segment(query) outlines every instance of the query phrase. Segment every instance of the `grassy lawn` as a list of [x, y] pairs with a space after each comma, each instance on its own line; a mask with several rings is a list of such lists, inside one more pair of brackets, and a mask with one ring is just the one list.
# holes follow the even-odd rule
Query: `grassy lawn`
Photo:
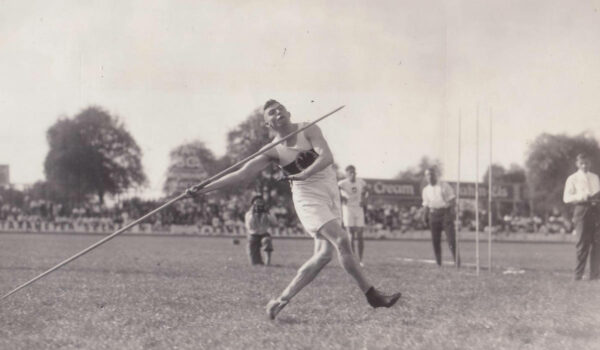
[[[493, 243], [493, 271], [482, 270], [478, 277], [470, 266], [458, 270], [450, 266], [439, 269], [435, 265], [408, 261], [403, 258], [432, 259], [431, 243], [424, 241], [367, 241], [365, 262], [367, 273], [374, 283], [385, 291], [400, 290], [404, 295], [401, 303], [390, 310], [370, 309], [361, 293], [335, 260], [285, 308], [275, 321], [268, 320], [263, 309], [269, 299], [278, 295], [291, 279], [300, 264], [312, 254], [312, 240], [275, 239], [274, 267], [248, 267], [244, 244], [233, 245], [231, 239], [182, 237], [143, 237], [123, 236], [115, 239], [0, 303], [0, 349], [562, 349], [600, 349], [600, 282], [573, 282], [574, 246], [567, 244]], [[96, 236], [20, 234], [1, 234], [0, 239], [0, 295], [4, 293], [100, 239]], [[462, 243], [463, 262], [474, 263], [474, 243]], [[481, 244], [481, 265], [487, 265], [487, 245]], [[526, 270], [519, 274], [504, 274], [509, 267]]]

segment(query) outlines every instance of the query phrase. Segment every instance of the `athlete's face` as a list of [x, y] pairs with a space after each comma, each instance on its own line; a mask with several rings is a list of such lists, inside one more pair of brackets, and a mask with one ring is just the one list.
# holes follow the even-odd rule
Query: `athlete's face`
[[353, 169], [349, 169], [345, 171], [348, 178], [352, 181], [355, 181], [356, 177], [356, 171]]
[[279, 104], [280, 103], [275, 103], [264, 110], [264, 120], [267, 126], [275, 130], [280, 129], [285, 126], [290, 122], [290, 114], [283, 105]]
[[586, 158], [579, 158], [578, 160], [577, 158], [576, 164], [579, 170], [586, 172], [589, 170], [589, 160]]
[[430, 170], [426, 170], [425, 173], [425, 177], [428, 183], [428, 184], [435, 185], [437, 181], [436, 173]]
[[253, 205], [255, 211], [260, 212], [264, 211], [265, 207], [265, 203], [262, 199], [256, 199]]

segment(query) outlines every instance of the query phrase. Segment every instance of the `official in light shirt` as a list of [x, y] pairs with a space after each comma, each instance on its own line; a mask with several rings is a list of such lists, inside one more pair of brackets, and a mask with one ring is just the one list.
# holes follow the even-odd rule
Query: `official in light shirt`
[[579, 154], [576, 158], [576, 164], [578, 171], [568, 177], [565, 184], [563, 199], [566, 204], [574, 204], [573, 221], [577, 237], [576, 248], [576, 263], [574, 279], [577, 281], [582, 279], [584, 272], [588, 255], [590, 255], [590, 280], [595, 280], [600, 278], [600, 229], [598, 197], [598, 193], [600, 190], [599, 176], [589, 171], [590, 166], [590, 162], [587, 156], [583, 154]]
[[455, 214], [454, 210], [456, 198], [453, 190], [450, 185], [445, 182], [438, 181], [435, 168], [430, 168], [425, 171], [425, 177], [428, 183], [422, 192], [423, 206], [425, 210], [424, 217], [425, 223], [429, 226], [431, 231], [433, 248], [437, 265], [442, 266], [441, 239], [441, 232], [445, 231], [448, 244], [454, 259], [455, 263], [460, 264], [460, 260], [457, 259], [456, 248], [456, 237], [454, 223]]

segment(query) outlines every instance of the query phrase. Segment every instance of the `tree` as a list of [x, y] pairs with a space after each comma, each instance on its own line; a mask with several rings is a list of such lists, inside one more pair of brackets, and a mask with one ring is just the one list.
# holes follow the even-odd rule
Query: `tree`
[[[525, 169], [522, 166], [512, 163], [507, 171], [502, 165], [496, 164], [492, 164], [492, 183], [525, 183], [526, 181]], [[482, 179], [484, 183], [488, 183], [489, 179], [489, 167], [484, 174]]]
[[234, 163], [258, 151], [263, 146], [269, 142], [272, 138], [270, 136], [269, 131], [265, 124], [262, 112], [262, 108], [258, 107], [247, 118], [227, 134], [227, 157]]
[[[231, 164], [255, 153], [272, 140], [269, 130], [265, 125], [262, 111], [262, 107], [258, 107], [241, 123], [228, 133], [227, 138], [228, 142], [227, 147], [227, 158]], [[274, 190], [281, 194], [290, 195], [289, 187], [286, 182], [277, 181], [279, 170], [277, 166], [273, 164], [265, 169], [248, 187], [253, 188], [256, 192], [266, 194], [268, 201], [271, 192]], [[237, 190], [242, 191], [244, 187]]]
[[514, 163], [512, 164], [511, 164], [509, 168], [504, 175], [502, 179], [505, 183], [526, 183], [526, 172], [524, 168], [520, 165]]
[[395, 178], [400, 180], [417, 182], [421, 182], [424, 180], [424, 176], [425, 170], [433, 167], [437, 169], [438, 175], [442, 175], [442, 166], [441, 162], [437, 159], [431, 159], [427, 156], [423, 156], [416, 167], [410, 167], [405, 170], [401, 171], [397, 174]]
[[219, 170], [217, 161], [212, 151], [207, 148], [203, 142], [199, 141], [194, 141], [178, 146], [170, 152], [170, 163], [163, 188], [164, 194], [171, 195], [177, 192], [181, 192], [193, 185], [198, 183], [205, 179], [209, 176], [214, 174]]
[[567, 209], [562, 200], [565, 182], [567, 177], [576, 170], [575, 158], [578, 153], [584, 153], [588, 155], [591, 161], [593, 170], [598, 171], [600, 167], [600, 148], [596, 139], [590, 134], [581, 134], [571, 137], [564, 134], [555, 135], [544, 133], [536, 138], [529, 148], [526, 163], [528, 185], [531, 198], [535, 205], [535, 211], [542, 213], [546, 213], [555, 208], [561, 210], [565, 213]]
[[70, 199], [80, 203], [91, 195], [96, 194], [100, 202], [104, 201], [105, 194], [119, 194], [133, 187], [145, 184], [146, 178], [141, 165], [141, 150], [133, 138], [118, 119], [99, 107], [92, 106], [85, 109], [71, 119], [67, 118], [60, 119], [47, 130], [47, 138], [50, 148], [45, 160], [44, 166], [47, 181], [53, 186], [68, 195]]
[[[492, 175], [492, 183], [496, 183], [501, 182], [506, 173], [506, 169], [501, 165], [497, 164], [493, 164], [491, 165]], [[482, 179], [484, 183], [488, 183], [489, 177], [489, 166], [482, 178]]]

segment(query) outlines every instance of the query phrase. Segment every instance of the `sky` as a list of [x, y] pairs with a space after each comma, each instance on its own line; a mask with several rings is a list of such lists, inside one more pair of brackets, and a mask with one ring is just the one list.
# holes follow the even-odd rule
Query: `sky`
[[[288, 107], [294, 121], [311, 121], [344, 104], [346, 108], [320, 123], [338, 165], [355, 164], [360, 177], [390, 178], [419, 162], [423, 155], [443, 161], [445, 179], [471, 181], [484, 173], [490, 159], [502, 165], [524, 164], [529, 144], [542, 132], [576, 134], [587, 132], [600, 137], [600, 48], [600, 1], [371, 1], [121, 1], [0, 1], [0, 164], [9, 164], [11, 183], [26, 184], [44, 179], [43, 163], [48, 150], [45, 132], [59, 117], [71, 117], [92, 104], [120, 117], [143, 151], [143, 165], [150, 182], [143, 195], [160, 196], [170, 150], [187, 141], [201, 140], [219, 157], [226, 153], [226, 134], [266, 100], [274, 97]], [[479, 143], [475, 130], [479, 114]]]

